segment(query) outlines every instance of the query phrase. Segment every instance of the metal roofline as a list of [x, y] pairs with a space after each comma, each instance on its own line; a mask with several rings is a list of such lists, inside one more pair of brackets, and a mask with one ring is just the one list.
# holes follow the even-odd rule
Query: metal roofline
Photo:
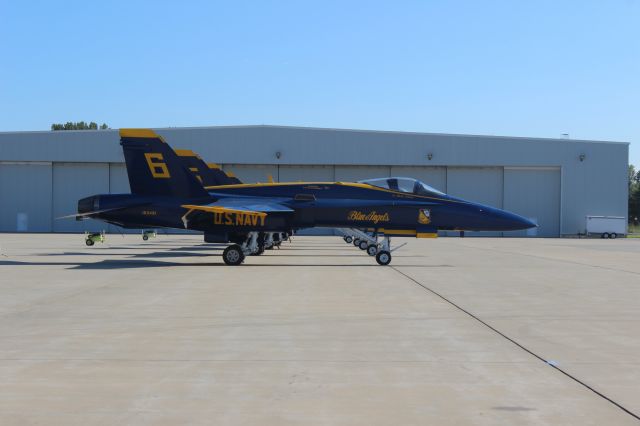
[[[630, 142], [624, 141], [581, 139], [554, 138], [519, 136], [489, 135], [447, 133], [405, 131], [383, 130], [372, 130], [360, 129], [302, 126], [274, 125], [258, 124], [256, 125], [234, 125], [212, 126], [165, 127], [144, 127], [156, 130], [200, 130], [213, 129], [236, 128], [267, 128], [324, 131], [349, 132], [368, 133], [397, 134], [452, 137], [469, 138], [518, 139], [525, 140], [565, 142], [595, 143], [622, 144], [630, 145]], [[62, 130], [58, 131], [46, 130], [20, 131], [0, 131], [0, 134], [9, 134], [16, 133], [20, 134], [29, 133], [64, 133], [69, 132], [98, 133], [115, 132], [120, 129], [116, 128], [114, 129], [80, 130]]]

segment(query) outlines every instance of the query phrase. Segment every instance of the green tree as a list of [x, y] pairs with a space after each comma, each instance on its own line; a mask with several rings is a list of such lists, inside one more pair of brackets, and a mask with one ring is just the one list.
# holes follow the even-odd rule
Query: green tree
[[50, 126], [52, 131], [67, 130], [95, 130], [99, 129], [103, 130], [105, 129], [109, 129], [109, 126], [105, 123], [104, 123], [98, 127], [98, 123], [94, 122], [87, 123], [83, 121], [77, 122], [67, 122], [63, 124], [59, 123], [54, 123]]
[[628, 203], [629, 205], [628, 210], [628, 214], [629, 222], [635, 225], [638, 225], [638, 221], [637, 218], [640, 218], [640, 172], [636, 171], [635, 167], [633, 165], [629, 165], [628, 172], [628, 198], [629, 196]]

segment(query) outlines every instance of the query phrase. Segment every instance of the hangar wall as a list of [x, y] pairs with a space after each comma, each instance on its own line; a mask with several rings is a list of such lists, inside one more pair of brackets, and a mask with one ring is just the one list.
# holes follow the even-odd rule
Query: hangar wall
[[[410, 176], [424, 181], [435, 188], [453, 195], [513, 211], [537, 221], [538, 230], [506, 233], [479, 233], [479, 235], [556, 236], [584, 232], [584, 218], [587, 214], [626, 216], [628, 143], [459, 135], [451, 135], [260, 126], [157, 129], [174, 148], [193, 149], [209, 162], [216, 162], [246, 182], [265, 182], [271, 175], [275, 181], [349, 181], [386, 176]], [[74, 213], [78, 198], [99, 193], [127, 193], [129, 186], [117, 131], [31, 132], [0, 133], [0, 232], [76, 232], [105, 229], [105, 224], [92, 221], [55, 220], [55, 218]]]

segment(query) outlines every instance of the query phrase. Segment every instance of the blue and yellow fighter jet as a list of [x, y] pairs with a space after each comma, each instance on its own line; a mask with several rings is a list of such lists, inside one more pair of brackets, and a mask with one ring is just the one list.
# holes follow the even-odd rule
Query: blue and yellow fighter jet
[[192, 167], [179, 157], [161, 137], [149, 129], [120, 129], [120, 135], [132, 194], [100, 194], [79, 200], [76, 219], [93, 218], [127, 228], [167, 227], [202, 231], [206, 242], [231, 243], [223, 252], [223, 260], [228, 265], [240, 265], [249, 254], [259, 254], [274, 243], [274, 236], [296, 229], [316, 227], [359, 229], [369, 230], [366, 249], [382, 266], [391, 263], [390, 236], [435, 237], [438, 230], [505, 231], [531, 228], [537, 225], [527, 219], [512, 213], [447, 195], [411, 178], [380, 178], [353, 183], [341, 182], [317, 182], [249, 184], [231, 183], [218, 173], [221, 184], [205, 187]]

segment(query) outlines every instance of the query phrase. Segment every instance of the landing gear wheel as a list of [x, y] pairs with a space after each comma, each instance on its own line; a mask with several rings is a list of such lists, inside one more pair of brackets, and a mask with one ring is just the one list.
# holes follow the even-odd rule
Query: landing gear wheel
[[236, 266], [241, 264], [244, 260], [244, 254], [240, 246], [236, 244], [230, 246], [225, 249], [222, 256], [224, 261], [226, 265]]
[[611, 233], [610, 236], [611, 239], [616, 239], [617, 237], [617, 233]]
[[376, 245], [372, 244], [367, 247], [367, 254], [371, 256], [375, 256], [378, 252], [378, 249]]
[[146, 235], [143, 235], [142, 238], [145, 242], [146, 241], [150, 238]]
[[391, 261], [391, 253], [385, 250], [381, 250], [376, 256], [376, 260], [378, 264], [383, 266], [388, 265]]
[[366, 250], [368, 247], [369, 243], [367, 241], [363, 240], [361, 240], [358, 245], [358, 247], [362, 250]]
[[360, 240], [359, 238], [355, 238], [353, 241], [353, 245], [357, 247], [359, 246]]
[[347, 244], [349, 244], [353, 243], [353, 237], [351, 236], [346, 236], [344, 239]]
[[265, 251], [265, 247], [263, 246], [259, 246], [258, 250], [255, 252], [250, 254], [253, 256], [257, 256], [262, 255]]
[[86, 245], [88, 246], [92, 246], [94, 245], [94, 241], [90, 239], [86, 239], [85, 242]]

